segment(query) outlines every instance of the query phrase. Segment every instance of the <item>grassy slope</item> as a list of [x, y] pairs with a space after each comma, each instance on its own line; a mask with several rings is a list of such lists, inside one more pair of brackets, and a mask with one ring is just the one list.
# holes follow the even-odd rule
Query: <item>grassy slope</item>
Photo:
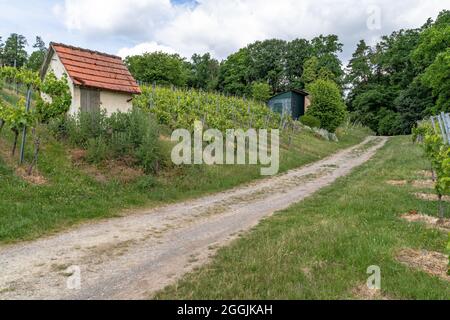
[[381, 267], [383, 293], [392, 298], [409, 299], [449, 299], [450, 284], [418, 271], [414, 271], [396, 262], [394, 256], [396, 251], [403, 248], [420, 248], [443, 252], [446, 245], [447, 235], [418, 224], [410, 224], [399, 219], [401, 214], [414, 209], [432, 215], [437, 213], [437, 204], [418, 200], [410, 194], [415, 190], [411, 186], [397, 187], [386, 184], [385, 180], [398, 179], [414, 180], [418, 178], [417, 171], [429, 167], [419, 148], [411, 144], [408, 137], [396, 137], [371, 161], [312, 197], [264, 221], [255, 230], [236, 241], [229, 247], [220, 250], [213, 263], [188, 276], [175, 286], [169, 287], [157, 298], [194, 299], [340, 299], [353, 298], [352, 289], [367, 282], [366, 269], [374, 264]]
[[[150, 207], [169, 202], [176, 201], [230, 188], [260, 177], [258, 168], [253, 166], [192, 167], [163, 173], [155, 179], [156, 185], [148, 188], [149, 183], [142, 183], [145, 178], [135, 183], [125, 184], [116, 181], [98, 182], [90, 176], [72, 165], [67, 148], [47, 136], [43, 143], [44, 149], [40, 157], [39, 168], [40, 172], [48, 180], [48, 184], [42, 186], [30, 185], [14, 174], [14, 170], [0, 158], [0, 244], [22, 240], [32, 239], [73, 225], [91, 219], [113, 217], [125, 209], [145, 206]], [[352, 129], [339, 143], [329, 142], [318, 139], [307, 133], [303, 133], [296, 137], [289, 150], [282, 150], [281, 172], [317, 160], [338, 150], [360, 142], [369, 133], [363, 129]], [[10, 132], [5, 127], [0, 139], [0, 151], [9, 152], [12, 138]], [[31, 159], [31, 145], [27, 153], [27, 159]]]

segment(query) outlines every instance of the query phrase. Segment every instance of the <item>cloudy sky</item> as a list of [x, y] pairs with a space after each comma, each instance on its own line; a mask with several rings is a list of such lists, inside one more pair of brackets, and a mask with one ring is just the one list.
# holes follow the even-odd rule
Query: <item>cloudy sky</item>
[[375, 43], [380, 36], [402, 28], [420, 27], [430, 17], [435, 18], [441, 9], [450, 9], [450, 0], [311, 0], [127, 0], [0, 0], [0, 35], [4, 39], [12, 32], [24, 34], [32, 45], [36, 35], [42, 36], [46, 42], [54, 41], [106, 52], [123, 56], [145, 52], [159, 50], [178, 53], [185, 57], [189, 57], [194, 53], [211, 52], [216, 58], [221, 59], [254, 41], [275, 38], [289, 40], [297, 38], [310, 39], [320, 34], [337, 34], [346, 47], [341, 57], [345, 61], [350, 57], [359, 39], [364, 39], [370, 43]]

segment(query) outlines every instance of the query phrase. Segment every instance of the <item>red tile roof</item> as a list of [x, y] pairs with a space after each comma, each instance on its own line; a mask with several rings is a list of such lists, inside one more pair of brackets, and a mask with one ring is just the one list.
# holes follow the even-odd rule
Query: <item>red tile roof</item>
[[141, 91], [137, 83], [120, 57], [57, 43], [51, 43], [50, 46], [58, 56], [75, 85], [107, 90], [135, 94], [140, 94]]

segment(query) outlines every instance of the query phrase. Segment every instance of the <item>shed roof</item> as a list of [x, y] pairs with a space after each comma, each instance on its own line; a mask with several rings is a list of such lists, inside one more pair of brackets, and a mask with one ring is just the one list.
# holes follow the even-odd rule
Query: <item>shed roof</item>
[[58, 43], [51, 43], [49, 53], [43, 70], [46, 70], [54, 53], [58, 56], [75, 85], [118, 92], [137, 94], [142, 93], [139, 86], [120, 57], [99, 52], [80, 48]]
[[303, 96], [309, 96], [309, 93], [303, 90], [299, 89], [294, 89], [284, 92], [279, 93], [273, 96], [270, 100], [271, 100], [277, 97], [286, 93], [293, 92], [299, 94]]

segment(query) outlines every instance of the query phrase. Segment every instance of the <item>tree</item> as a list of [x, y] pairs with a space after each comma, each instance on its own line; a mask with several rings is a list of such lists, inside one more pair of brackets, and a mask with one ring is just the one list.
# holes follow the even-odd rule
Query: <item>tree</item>
[[373, 48], [369, 48], [364, 42], [360, 42], [350, 62], [347, 74], [347, 82], [351, 84], [347, 100], [353, 119], [371, 127], [377, 134], [410, 134], [417, 121], [436, 112], [449, 111], [450, 73], [449, 51], [450, 41], [450, 11], [444, 10], [439, 15], [436, 21], [429, 19], [423, 27], [416, 29], [394, 31], [391, 35], [382, 37], [381, 41]]
[[194, 88], [206, 90], [213, 90], [217, 87], [218, 83], [219, 69], [220, 64], [217, 60], [213, 59], [209, 53], [203, 55], [193, 54], [190, 65], [190, 72], [188, 81], [188, 85]]
[[272, 90], [270, 86], [266, 83], [258, 82], [256, 82], [252, 84], [252, 96], [256, 101], [265, 102], [266, 102], [271, 98], [272, 94]]
[[423, 83], [432, 89], [433, 94], [437, 99], [436, 106], [433, 111], [434, 113], [445, 112], [450, 112], [450, 47], [444, 52], [438, 54], [434, 62], [427, 68], [425, 72], [421, 78]]
[[321, 79], [317, 80], [309, 86], [309, 90], [312, 97], [312, 103], [308, 110], [307, 115], [317, 118], [321, 123], [322, 128], [334, 133], [338, 127], [344, 122], [346, 115], [346, 107], [341, 96], [340, 90], [337, 84], [329, 80]]
[[250, 93], [249, 87], [251, 83], [250, 76], [250, 68], [251, 60], [248, 48], [244, 48], [231, 55], [221, 64], [219, 74], [219, 83], [218, 88], [224, 92], [229, 94], [244, 95]]
[[435, 103], [435, 99], [430, 88], [428, 88], [421, 83], [420, 78], [416, 78], [407, 89], [401, 91], [394, 101], [395, 110], [399, 115], [401, 120], [399, 129], [400, 134], [410, 134], [412, 129], [417, 123], [419, 121], [433, 114]]
[[160, 85], [172, 85], [180, 87], [186, 86], [188, 78], [188, 68], [185, 60], [181, 58], [178, 54], [169, 54], [161, 52], [156, 52], [154, 53], [146, 53], [142, 55], [126, 57], [125, 62], [130, 71], [137, 80], [149, 83], [150, 84], [154, 83]]
[[4, 45], [1, 35], [0, 38], [0, 67], [4, 66], [3, 65], [4, 53]]
[[44, 62], [45, 57], [47, 53], [47, 50], [45, 42], [43, 41], [41, 37], [37, 36], [36, 38], [36, 42], [33, 46], [33, 48], [38, 49], [32, 53], [27, 63], [27, 68], [28, 68], [34, 71], [39, 71], [42, 66]]
[[303, 39], [295, 39], [287, 44], [286, 51], [286, 68], [285, 75], [288, 82], [287, 89], [305, 89], [305, 84], [302, 80], [302, 76], [304, 72], [304, 67], [305, 63], [312, 55], [312, 46], [307, 40]]
[[346, 77], [346, 82], [352, 86], [352, 87], [356, 87], [363, 84], [366, 84], [369, 80], [372, 74], [372, 69], [371, 60], [372, 50], [370, 46], [369, 47], [363, 39], [359, 43], [355, 52], [352, 56], [347, 68], [348, 69], [348, 73]]
[[418, 68], [423, 71], [434, 62], [438, 54], [445, 51], [450, 47], [450, 10], [443, 10], [439, 15], [435, 23], [428, 24], [420, 35], [419, 41], [417, 47], [413, 53], [412, 59], [416, 66]]
[[305, 61], [305, 63], [303, 69], [303, 73], [301, 77], [301, 81], [304, 85], [307, 90], [308, 86], [317, 80], [318, 76], [319, 66], [319, 61], [317, 57], [313, 57]]
[[388, 110], [394, 110], [393, 102], [395, 98], [395, 92], [390, 87], [377, 84], [371, 84], [365, 87], [362, 91], [358, 93], [352, 102], [352, 106], [351, 108], [353, 112], [352, 117], [355, 120], [360, 122], [364, 125], [369, 127], [374, 131], [378, 133], [379, 131], [379, 117], [378, 113], [383, 109]]
[[431, 25], [422, 32], [417, 48], [412, 55], [412, 59], [416, 67], [424, 73], [420, 75], [421, 83], [432, 90], [433, 95], [436, 99], [436, 106], [432, 111], [435, 113], [443, 111], [446, 112], [450, 111], [450, 50], [450, 10], [444, 10], [439, 15], [435, 23]]
[[339, 85], [341, 85], [343, 81], [343, 77], [344, 73], [342, 69], [342, 63], [338, 55], [340, 53], [343, 51], [343, 44], [339, 42], [339, 39], [337, 35], [331, 35], [325, 36], [321, 35], [315, 38], [311, 41], [312, 49], [312, 55], [318, 58], [318, 69], [325, 68], [335, 75], [335, 79], [332, 79]]
[[286, 46], [287, 44], [284, 40], [272, 39], [271, 40], [259, 41], [249, 45], [247, 48], [250, 56], [250, 77], [252, 81], [256, 81], [267, 82], [272, 88], [272, 92], [278, 92], [283, 90], [283, 83], [285, 71]]
[[27, 50], [26, 52], [25, 48], [28, 44], [26, 38], [22, 35], [17, 34], [13, 32], [6, 41], [3, 51], [3, 55], [4, 65], [11, 66], [19, 68], [25, 65], [27, 61], [28, 57]]

